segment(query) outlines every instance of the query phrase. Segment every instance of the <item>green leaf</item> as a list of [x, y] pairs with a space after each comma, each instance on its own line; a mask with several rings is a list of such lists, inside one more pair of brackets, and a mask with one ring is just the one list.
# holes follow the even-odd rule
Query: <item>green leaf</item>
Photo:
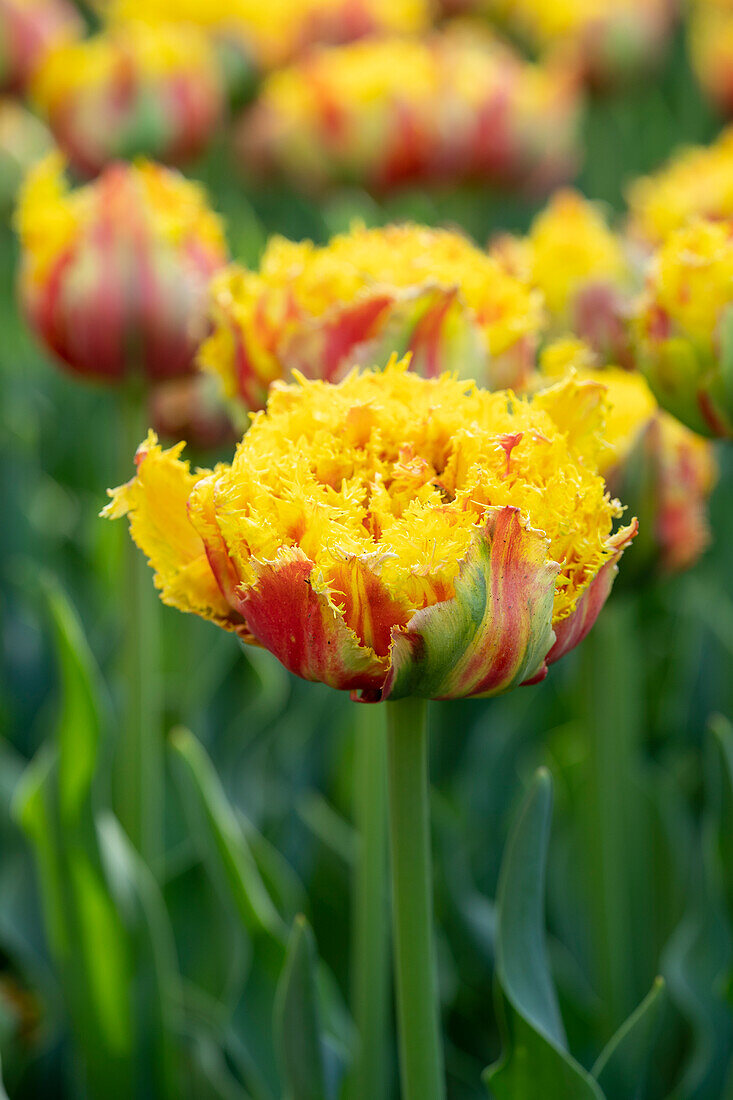
[[545, 1100], [602, 1100], [602, 1093], [591, 1077], [567, 1052], [565, 1036], [547, 959], [544, 928], [544, 891], [547, 851], [551, 821], [552, 785], [549, 771], [539, 769], [511, 830], [502, 862], [497, 899], [497, 982], [500, 993], [499, 1010], [504, 1036], [504, 1052], [501, 1060], [485, 1071], [484, 1081], [495, 1100], [535, 1100], [539, 1095]]
[[229, 889], [236, 908], [246, 928], [254, 935], [265, 934], [277, 943], [284, 946], [286, 938], [286, 928], [276, 909], [261, 876], [235, 812], [227, 799], [215, 770], [204, 749], [188, 730], [178, 728], [171, 735], [171, 746], [180, 767], [182, 797], [186, 806], [192, 796], [203, 817], [210, 851], [214, 853]]
[[316, 993], [316, 975], [317, 957], [314, 937], [306, 919], [303, 915], [296, 917], [290, 938], [284, 967], [277, 989], [274, 1012], [274, 1030], [280, 1057], [285, 1100], [322, 1100], [326, 1097], [324, 1061]]
[[665, 1001], [665, 983], [663, 978], [657, 977], [649, 993], [613, 1036], [594, 1065], [592, 1073], [603, 1089], [607, 1100], [629, 1100], [638, 1094], [643, 1081]]

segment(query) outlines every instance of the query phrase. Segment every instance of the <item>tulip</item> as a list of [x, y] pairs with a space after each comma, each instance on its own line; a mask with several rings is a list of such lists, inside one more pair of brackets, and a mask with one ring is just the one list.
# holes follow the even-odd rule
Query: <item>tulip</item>
[[74, 6], [66, 0], [0, 0], [0, 91], [25, 92], [32, 76], [48, 50], [61, 43], [74, 40], [82, 33], [83, 25]]
[[709, 543], [708, 502], [718, 475], [712, 444], [660, 409], [642, 374], [613, 367], [597, 368], [592, 350], [577, 340], [568, 339], [555, 342], [543, 351], [541, 366], [546, 385], [569, 375], [581, 381], [605, 385], [607, 410], [603, 435], [604, 447], [598, 454], [597, 465], [612, 493], [622, 498], [641, 521], [641, 536], [637, 538], [630, 565], [624, 572], [624, 581], [631, 577], [644, 580], [652, 574], [670, 575], [693, 567]]
[[139, 155], [151, 156], [169, 163], [180, 164], [198, 155], [206, 146], [219, 122], [223, 108], [223, 93], [215, 55], [206, 37], [188, 26], [149, 26], [142, 23], [116, 26], [89, 39], [60, 46], [48, 54], [35, 75], [31, 91], [38, 108], [47, 119], [57, 141], [76, 170], [83, 175], [94, 176], [111, 160]]
[[226, 393], [247, 410], [262, 408], [271, 382], [290, 378], [296, 369], [307, 377], [336, 381], [364, 354], [383, 364], [394, 346], [413, 351], [412, 368], [429, 377], [448, 369], [476, 377], [494, 387], [524, 385], [533, 369], [534, 355], [543, 320], [538, 295], [502, 270], [501, 266], [459, 233], [409, 224], [369, 230], [357, 226], [320, 249], [309, 242], [295, 243], [278, 237], [270, 240], [257, 274], [233, 266], [214, 278], [211, 291], [211, 335], [201, 348], [200, 363], [221, 377]]
[[563, 190], [555, 194], [546, 207], [535, 219], [526, 238], [519, 240], [500, 238], [494, 243], [492, 252], [509, 270], [541, 292], [550, 318], [550, 331], [557, 336], [571, 330], [593, 347], [603, 362], [621, 362], [625, 367], [633, 364], [627, 329], [627, 317], [633, 281], [632, 267], [620, 237], [610, 229], [600, 209], [575, 191]]
[[161, 381], [193, 370], [193, 356], [204, 333], [206, 288], [211, 274], [226, 261], [226, 248], [219, 219], [208, 209], [203, 191], [177, 173], [150, 163], [110, 165], [96, 181], [70, 191], [64, 179], [62, 157], [52, 153], [30, 172], [18, 203], [17, 220], [22, 252], [19, 286], [22, 305], [30, 326], [51, 352], [74, 372], [91, 378], [118, 382], [134, 374]]
[[207, 450], [236, 442], [236, 432], [213, 378], [197, 371], [192, 374], [164, 381], [152, 387], [149, 396], [149, 418], [157, 435], [171, 440], [185, 437], [194, 448]]
[[0, 99], [0, 212], [4, 215], [12, 209], [21, 182], [31, 165], [51, 149], [53, 142], [50, 134], [42, 122], [16, 100], [8, 97]]
[[652, 247], [661, 244], [670, 233], [696, 217], [725, 219], [733, 217], [733, 127], [727, 127], [711, 145], [682, 148], [663, 167], [649, 176], [638, 179], [630, 186], [628, 195], [629, 215], [629, 231], [632, 237], [644, 245]]
[[638, 360], [661, 406], [699, 434], [729, 438], [733, 433], [733, 239], [733, 222], [700, 219], [689, 223], [670, 234], [653, 257], [645, 291], [638, 305], [635, 321]]
[[379, 191], [416, 183], [451, 184], [472, 180], [497, 186], [542, 191], [573, 174], [578, 160], [580, 101], [575, 81], [565, 68], [531, 65], [494, 37], [474, 29], [470, 32], [454, 30], [436, 32], [424, 40], [387, 37], [315, 51], [302, 61], [268, 76], [253, 107], [243, 115], [236, 141], [243, 169], [256, 176], [280, 175], [300, 186], [316, 189], [338, 182], [357, 182]]
[[589, 84], [598, 87], [614, 86], [648, 68], [657, 61], [673, 27], [675, 4], [669, 0], [489, 0], [482, 5], [487, 6], [516, 34], [523, 38], [529, 47], [541, 53], [556, 53], [564, 57], [568, 65], [576, 66]]
[[585, 636], [607, 595], [621, 554], [635, 533], [635, 523], [612, 534], [620, 509], [595, 471], [596, 433], [602, 424], [603, 386], [569, 381], [528, 400], [504, 392], [490, 393], [449, 375], [424, 380], [393, 360], [383, 372], [352, 373], [338, 385], [304, 379], [272, 388], [266, 413], [257, 413], [230, 466], [194, 473], [180, 457], [183, 444], [164, 452], [152, 433], [137, 452], [137, 477], [113, 492], [105, 516], [130, 515], [132, 537], [151, 560], [163, 601], [210, 619], [274, 653], [295, 674], [348, 690], [367, 701], [410, 696], [445, 698], [495, 694], [546, 675], [547, 667]]

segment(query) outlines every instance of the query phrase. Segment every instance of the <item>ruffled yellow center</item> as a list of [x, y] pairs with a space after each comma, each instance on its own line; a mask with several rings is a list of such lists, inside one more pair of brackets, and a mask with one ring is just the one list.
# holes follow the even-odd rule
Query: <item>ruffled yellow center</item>
[[717, 326], [724, 308], [733, 304], [733, 222], [696, 220], [670, 234], [656, 254], [649, 280], [647, 301], [651, 307], [663, 309], [689, 338], [706, 346], [714, 339]]
[[728, 127], [710, 147], [694, 147], [683, 149], [665, 166], [653, 175], [636, 180], [631, 186], [628, 195], [631, 219], [631, 230], [636, 236], [653, 243], [661, 242], [673, 231], [695, 216], [728, 217], [733, 216], [733, 127]]
[[[53, 265], [86, 227], [107, 213], [101, 200], [104, 177], [74, 190], [70, 189], [64, 173], [65, 163], [61, 154], [54, 152], [45, 157], [30, 170], [20, 191], [15, 221], [30, 278], [41, 282]], [[125, 173], [128, 184], [138, 193], [137, 209], [146, 219], [149, 231], [156, 239], [176, 247], [194, 241], [225, 259], [227, 249], [221, 219], [208, 207], [205, 193], [200, 186], [187, 180], [180, 174], [155, 164], [142, 161], [125, 167], [114, 166], [114, 171]]]
[[[255, 415], [230, 467], [220, 469], [213, 493], [217, 522], [240, 577], [255, 581], [254, 561], [272, 561], [298, 547], [315, 565], [314, 584], [333, 588], [349, 558], [365, 555], [393, 598], [411, 611], [450, 597], [460, 563], [491, 509], [509, 504], [520, 509], [526, 523], [548, 535], [548, 557], [561, 563], [554, 608], [555, 622], [571, 613], [580, 594], [608, 556], [607, 540], [620, 506], [608, 498], [602, 478], [578, 455], [583, 443], [603, 426], [603, 387], [574, 380], [527, 401], [508, 392], [488, 393], [446, 374], [437, 380], [421, 379], [393, 360], [384, 372], [353, 373], [337, 386], [300, 379], [292, 385], [275, 384], [266, 411]], [[195, 491], [188, 505], [194, 524], [200, 502]]]

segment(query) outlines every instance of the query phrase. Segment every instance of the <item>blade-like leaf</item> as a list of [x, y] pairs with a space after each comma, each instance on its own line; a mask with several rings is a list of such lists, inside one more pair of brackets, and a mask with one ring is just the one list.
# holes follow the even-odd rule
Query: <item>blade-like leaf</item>
[[304, 916], [297, 916], [289, 941], [285, 964], [277, 989], [274, 1012], [274, 1027], [281, 1063], [285, 1100], [326, 1100], [325, 1071], [317, 1004], [316, 975], [317, 956], [313, 934]]
[[593, 1067], [592, 1073], [603, 1089], [607, 1100], [630, 1100], [640, 1094], [638, 1090], [643, 1087], [643, 1082], [664, 1004], [665, 983], [663, 978], [658, 977], [647, 995], [607, 1044]]
[[223, 790], [219, 779], [204, 749], [188, 730], [178, 729], [171, 734], [171, 747], [181, 765], [179, 771], [185, 783], [183, 790], [184, 804], [193, 796], [206, 824], [209, 839], [231, 893], [235, 905], [244, 924], [252, 934], [264, 933], [280, 944], [285, 944], [286, 930], [260, 874], [236, 815]]
[[497, 928], [496, 951], [500, 1014], [503, 1018], [504, 1048], [503, 1058], [484, 1073], [484, 1083], [496, 1100], [583, 1100], [602, 1100], [602, 1093], [588, 1073], [567, 1053], [565, 1036], [547, 959], [544, 928], [544, 893], [546, 858], [551, 820], [552, 792], [551, 777], [545, 769], [539, 769], [511, 830], [501, 868], [497, 901]]

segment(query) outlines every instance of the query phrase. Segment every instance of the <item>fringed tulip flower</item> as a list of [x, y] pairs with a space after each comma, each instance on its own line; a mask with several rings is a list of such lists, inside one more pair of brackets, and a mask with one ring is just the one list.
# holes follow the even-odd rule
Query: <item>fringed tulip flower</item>
[[433, 12], [432, 4], [427, 0], [271, 0], [267, 4], [256, 0], [210, 0], [206, 3], [196, 0], [107, 0], [101, 6], [110, 19], [118, 21], [141, 20], [154, 23], [185, 23], [205, 29], [216, 38], [239, 42], [260, 70], [266, 70], [292, 61], [314, 45], [347, 43], [362, 37], [381, 33], [420, 34], [429, 29]]
[[637, 179], [629, 188], [629, 232], [634, 239], [649, 247], [661, 244], [671, 232], [697, 216], [714, 219], [733, 218], [733, 127], [727, 127], [711, 145], [684, 148], [675, 154], [668, 163], [651, 175]]
[[71, 41], [80, 36], [83, 30], [83, 24], [73, 4], [65, 0], [0, 0], [0, 91], [25, 92], [31, 78], [48, 51], [63, 42]]
[[527, 237], [520, 240], [499, 238], [493, 247], [493, 254], [511, 270], [541, 292], [549, 314], [551, 332], [557, 335], [570, 331], [577, 334], [597, 351], [602, 360], [631, 365], [627, 320], [633, 279], [632, 267], [620, 237], [612, 231], [599, 208], [574, 191], [564, 190], [557, 193], [534, 221]]
[[41, 121], [14, 98], [0, 98], [0, 215], [5, 216], [13, 207], [20, 184], [31, 166], [52, 148], [53, 142], [50, 133]]
[[541, 53], [558, 53], [566, 59], [566, 63], [577, 67], [590, 84], [603, 87], [620, 83], [648, 68], [658, 60], [673, 27], [675, 8], [673, 0], [481, 0], [481, 6], [494, 14], [531, 47]]
[[84, 175], [95, 175], [111, 160], [139, 155], [150, 156], [168, 163], [180, 164], [199, 154], [207, 145], [220, 120], [223, 107], [223, 92], [215, 54], [206, 37], [188, 26], [118, 25], [92, 38], [59, 47], [48, 54], [33, 80], [32, 94], [40, 110], [47, 119], [57, 141], [76, 170]]
[[367, 701], [413, 696], [440, 698], [492, 695], [544, 677], [548, 666], [585, 637], [609, 592], [620, 555], [635, 534], [636, 524], [612, 532], [622, 506], [610, 498], [595, 466], [603, 417], [603, 386], [571, 380], [530, 399], [484, 391], [451, 375], [425, 380], [393, 360], [383, 372], [354, 372], [337, 385], [302, 379], [272, 388], [267, 410], [256, 414], [230, 465], [193, 472], [180, 456], [184, 444], [163, 452], [152, 433], [138, 451], [136, 477], [115, 491], [104, 515], [114, 519], [129, 513], [132, 537], [150, 560], [163, 602], [204, 617], [271, 651], [294, 674], [349, 691]]
[[733, 432], [733, 221], [696, 220], [670, 234], [653, 257], [645, 291], [639, 303], [635, 322], [638, 348], [638, 360], [661, 406], [700, 434], [731, 438]]
[[653, 573], [670, 574], [692, 567], [711, 541], [707, 505], [718, 475], [712, 444], [660, 409], [642, 374], [613, 367], [597, 368], [592, 350], [578, 340], [563, 339], [545, 348], [541, 362], [541, 377], [549, 385], [569, 376], [583, 382], [592, 382], [606, 386], [607, 413], [603, 437], [605, 447], [598, 452], [598, 468], [612, 492], [624, 500], [628, 508], [640, 517], [640, 532], [624, 579], [644, 579]]
[[21, 243], [20, 298], [30, 326], [48, 348], [75, 373], [112, 382], [138, 374], [157, 381], [191, 371], [194, 354], [205, 331], [206, 290], [211, 274], [227, 260], [221, 222], [206, 204], [202, 190], [175, 172], [150, 163], [110, 165], [97, 180], [73, 191], [67, 187], [62, 156], [52, 153], [30, 172], [21, 193], [16, 218]]
[[361, 358], [383, 365], [394, 348], [412, 351], [412, 368], [429, 377], [450, 369], [475, 378], [492, 387], [522, 387], [530, 376], [543, 317], [538, 294], [504, 271], [500, 265], [459, 233], [407, 224], [377, 229], [354, 228], [320, 249], [309, 242], [294, 243], [281, 238], [271, 239], [257, 273], [234, 267], [225, 270], [212, 281], [211, 335], [201, 348], [200, 363], [221, 377], [226, 394], [248, 410], [264, 406], [269, 385], [276, 379], [289, 379], [296, 369], [307, 377], [336, 381]]
[[728, 0], [691, 0], [688, 26], [689, 52], [693, 69], [704, 91], [724, 113], [733, 115], [733, 7]]
[[544, 191], [573, 174], [578, 160], [580, 103], [576, 82], [566, 69], [529, 64], [489, 33], [452, 29], [421, 39], [387, 37], [314, 52], [300, 63], [272, 74], [265, 82], [257, 100], [241, 121], [236, 143], [244, 170], [260, 178], [275, 175], [314, 189], [340, 182], [357, 182], [379, 191], [413, 183], [448, 184], [474, 179], [495, 186]]

